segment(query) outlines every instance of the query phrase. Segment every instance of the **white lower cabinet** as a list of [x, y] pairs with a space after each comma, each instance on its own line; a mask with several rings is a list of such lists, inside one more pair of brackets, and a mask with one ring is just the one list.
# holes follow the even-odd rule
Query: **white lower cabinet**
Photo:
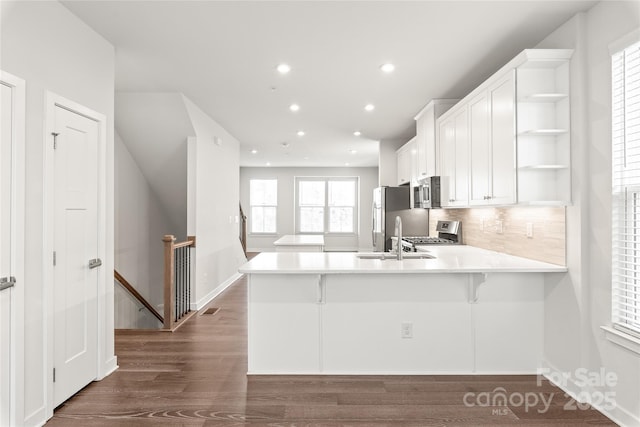
[[[471, 311], [466, 299], [467, 290], [464, 282], [452, 280], [452, 275], [429, 275], [427, 282], [424, 276], [408, 275], [399, 280], [397, 276], [389, 276], [386, 281], [364, 275], [356, 276], [334, 275], [327, 277], [326, 303], [322, 308], [322, 326], [323, 371], [328, 374], [407, 373], [448, 372], [454, 373], [469, 372], [473, 371], [473, 338], [471, 324]], [[408, 323], [412, 331], [412, 338], [402, 338], [402, 323]]]
[[249, 275], [248, 344], [248, 373], [316, 373], [320, 371], [320, 306], [318, 302], [318, 275]]
[[544, 298], [544, 285], [542, 276], [521, 274], [493, 274], [486, 283], [479, 286], [478, 293], [478, 303], [472, 305], [475, 342], [475, 373], [500, 373], [504, 372], [521, 373], [530, 373], [540, 366], [543, 356]]
[[535, 273], [497, 273], [486, 276], [475, 274], [330, 274], [323, 275], [251, 274], [249, 285], [249, 320], [248, 365], [250, 374], [369, 374], [490, 373], [494, 374], [535, 373], [542, 360], [543, 305], [544, 275]]

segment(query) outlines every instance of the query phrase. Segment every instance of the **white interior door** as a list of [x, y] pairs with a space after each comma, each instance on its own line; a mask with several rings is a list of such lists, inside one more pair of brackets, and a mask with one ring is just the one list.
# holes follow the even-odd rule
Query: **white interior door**
[[24, 271], [23, 246], [24, 224], [24, 182], [23, 178], [24, 164], [25, 96], [25, 84], [24, 80], [0, 70], [0, 426], [22, 424], [23, 416], [22, 381], [24, 369], [24, 341], [24, 319], [20, 314], [24, 312]]
[[13, 350], [12, 321], [12, 311], [13, 290], [10, 286], [10, 279], [13, 275], [12, 266], [12, 237], [11, 226], [12, 200], [12, 184], [13, 178], [12, 169], [13, 99], [12, 88], [0, 81], [0, 112], [1, 118], [0, 129], [0, 278], [3, 282], [0, 287], [0, 328], [0, 426], [10, 426], [12, 380], [11, 375], [12, 362], [11, 355]]
[[54, 188], [54, 284], [53, 288], [54, 308], [54, 406], [59, 405], [97, 377], [97, 322], [98, 268], [92, 268], [89, 261], [98, 257], [98, 122], [57, 106], [55, 112]]

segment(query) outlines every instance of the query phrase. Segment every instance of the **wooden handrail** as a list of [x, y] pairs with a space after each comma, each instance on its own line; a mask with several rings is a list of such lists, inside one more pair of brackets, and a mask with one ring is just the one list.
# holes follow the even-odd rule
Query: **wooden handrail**
[[114, 276], [117, 281], [135, 298], [157, 318], [160, 322], [164, 323], [164, 319], [156, 310], [136, 289], [116, 270], [114, 270]]
[[164, 329], [174, 331], [196, 312], [194, 311], [183, 316], [179, 320], [175, 320], [175, 303], [176, 305], [175, 276], [176, 271], [175, 264], [175, 249], [187, 247], [195, 247], [196, 240], [195, 236], [189, 236], [185, 242], [175, 243], [176, 238], [172, 235], [165, 235], [162, 239], [164, 243]]

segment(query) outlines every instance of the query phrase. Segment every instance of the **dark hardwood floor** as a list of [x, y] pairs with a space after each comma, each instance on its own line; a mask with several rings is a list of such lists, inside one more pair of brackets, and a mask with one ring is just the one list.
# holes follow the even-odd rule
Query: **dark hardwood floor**
[[[509, 425], [548, 426], [615, 425], [594, 409], [565, 409], [572, 402], [563, 392], [545, 381], [538, 385], [535, 376], [246, 376], [246, 281], [243, 277], [209, 305], [221, 308], [214, 314], [198, 314], [174, 333], [151, 331], [116, 331], [116, 352], [120, 368], [104, 380], [91, 384], [58, 408], [46, 426], [135, 426], [142, 425], [191, 426], [423, 426], [486, 426]], [[520, 398], [534, 400], [534, 396], [551, 401], [547, 407], [542, 403], [527, 408]], [[500, 403], [500, 392], [507, 396], [506, 406]]]

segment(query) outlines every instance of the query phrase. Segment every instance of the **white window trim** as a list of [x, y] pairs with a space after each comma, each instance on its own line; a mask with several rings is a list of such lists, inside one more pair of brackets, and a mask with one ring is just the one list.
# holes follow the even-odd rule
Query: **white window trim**
[[[612, 313], [610, 325], [601, 326], [607, 340], [636, 354], [640, 355], [640, 337], [636, 336], [635, 332], [626, 330], [621, 326], [614, 323], [613, 312]], [[612, 57], [621, 51], [635, 44], [640, 42], [640, 29], [637, 29], [625, 36], [609, 45], [609, 51]], [[612, 281], [612, 309], [613, 311], [614, 286]], [[613, 135], [613, 126], [610, 133]], [[612, 195], [615, 199], [615, 195]]]
[[611, 342], [629, 350], [639, 355], [640, 355], [640, 339], [633, 336], [628, 333], [618, 330], [611, 326], [601, 326], [601, 329], [605, 332], [605, 336], [607, 340]]
[[[250, 178], [249, 181], [249, 206], [247, 214], [249, 220], [247, 224], [247, 233], [249, 236], [264, 237], [269, 237], [278, 236], [278, 192], [278, 178]], [[253, 206], [251, 202], [251, 181], [267, 181], [271, 180], [276, 181], [276, 205], [256, 205], [254, 206], [266, 207], [276, 207], [276, 230], [272, 232], [256, 232], [252, 231], [253, 225], [253, 219], [252, 208]]]
[[[296, 176], [294, 179], [294, 226], [296, 234], [319, 235], [342, 237], [353, 237], [359, 235], [360, 196], [360, 178], [357, 176]], [[298, 183], [301, 181], [324, 181], [326, 183], [330, 181], [340, 181], [343, 180], [352, 180], [356, 182], [354, 214], [353, 232], [329, 232], [328, 215], [326, 211], [329, 207], [327, 202], [328, 194], [325, 186], [325, 203], [324, 207], [325, 211], [324, 220], [325, 222], [324, 227], [325, 231], [321, 232], [301, 232], [299, 221], [299, 192]]]

